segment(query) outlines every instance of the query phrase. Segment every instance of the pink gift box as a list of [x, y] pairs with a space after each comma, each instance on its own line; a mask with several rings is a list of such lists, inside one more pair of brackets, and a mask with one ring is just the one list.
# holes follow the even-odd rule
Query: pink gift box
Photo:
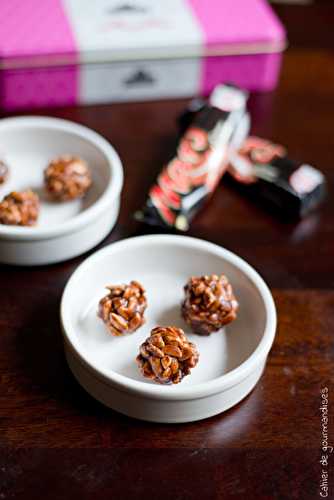
[[166, 1], [148, 0], [100, 0], [96, 2], [89, 0], [12, 0], [0, 2], [0, 17], [1, 21], [0, 40], [1, 87], [0, 106], [8, 110], [38, 107], [186, 97], [198, 94], [208, 94], [217, 83], [232, 82], [251, 91], [270, 91], [275, 87], [279, 75], [281, 55], [286, 43], [285, 30], [265, 0], [170, 0]]

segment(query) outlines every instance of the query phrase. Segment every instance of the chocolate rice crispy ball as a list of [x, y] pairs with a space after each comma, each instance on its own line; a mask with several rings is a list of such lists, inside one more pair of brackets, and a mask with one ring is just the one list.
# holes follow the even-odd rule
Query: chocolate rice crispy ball
[[122, 336], [125, 334], [132, 333], [145, 323], [144, 313], [147, 306], [146, 293], [144, 289], [140, 283], [132, 280], [129, 284], [113, 285], [106, 287], [110, 292], [100, 300], [98, 310], [98, 316], [102, 319], [112, 336]]
[[8, 165], [7, 167], [6, 163], [1, 160], [0, 161], [0, 185], [4, 183], [7, 180], [9, 172]]
[[44, 172], [45, 187], [50, 196], [57, 201], [65, 201], [72, 200], [83, 197], [86, 194], [92, 183], [92, 179], [90, 169], [85, 161], [78, 157], [68, 155], [64, 155], [52, 160]]
[[31, 226], [36, 224], [39, 213], [39, 199], [37, 194], [30, 190], [10, 193], [0, 202], [0, 224], [22, 226]]
[[194, 368], [198, 362], [199, 357], [199, 353], [195, 344], [189, 342], [183, 330], [179, 328], [170, 326], [166, 327], [158, 326], [152, 330], [150, 335], [140, 347], [140, 352], [136, 359], [139, 368], [143, 376], [156, 382], [162, 384], [175, 384], [180, 383], [185, 376], [190, 374], [192, 368]]
[[185, 320], [191, 327], [194, 333], [201, 335], [208, 335], [220, 329], [225, 325], [233, 321], [237, 317], [238, 303], [233, 292], [232, 287], [225, 275], [217, 275], [213, 274], [199, 277], [191, 277], [184, 288], [185, 292], [185, 298], [182, 307], [182, 315]]

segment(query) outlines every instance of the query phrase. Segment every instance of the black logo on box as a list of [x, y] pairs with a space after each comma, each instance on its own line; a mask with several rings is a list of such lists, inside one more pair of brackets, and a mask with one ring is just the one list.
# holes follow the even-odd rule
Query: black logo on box
[[150, 85], [154, 84], [155, 80], [147, 71], [143, 70], [137, 70], [136, 72], [126, 79], [124, 80], [124, 84], [129, 87], [140, 85]]
[[128, 3], [123, 3], [125, 4], [120, 4], [112, 8], [110, 8], [106, 11], [110, 14], [128, 14], [126, 13], [133, 14], [140, 14], [145, 13], [148, 11], [147, 7], [141, 6], [143, 5], [139, 5]]

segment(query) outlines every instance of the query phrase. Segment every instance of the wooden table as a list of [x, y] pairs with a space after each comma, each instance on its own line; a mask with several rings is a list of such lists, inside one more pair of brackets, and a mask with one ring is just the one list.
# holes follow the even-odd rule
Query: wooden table
[[[160, 425], [136, 421], [105, 408], [90, 397], [75, 381], [65, 362], [58, 318], [59, 300], [66, 281], [86, 255], [63, 264], [37, 268], [0, 267], [0, 378], [0, 499], [145, 499], [309, 499], [318, 498], [321, 478], [320, 389], [329, 387], [331, 412], [333, 416], [334, 249], [332, 184], [334, 180], [333, 158], [334, 74], [332, 38], [324, 33], [334, 9], [327, 4], [303, 9], [281, 7], [280, 12], [290, 31], [291, 46], [285, 56], [280, 87], [273, 94], [251, 96], [250, 106], [253, 116], [253, 132], [287, 145], [291, 156], [310, 162], [326, 173], [330, 197], [321, 210], [297, 224], [284, 224], [221, 183], [207, 209], [196, 218], [189, 234], [218, 243], [242, 256], [260, 272], [272, 289], [278, 310], [279, 326], [265, 373], [250, 396], [226, 413], [202, 422], [183, 425]], [[70, 119], [92, 127], [110, 140], [123, 158], [126, 176], [120, 218], [116, 228], [100, 247], [147, 230], [132, 219], [132, 213], [143, 203], [147, 190], [175, 142], [175, 119], [187, 101], [175, 101], [47, 110], [43, 113]], [[295, 26], [302, 12], [304, 31]], [[331, 420], [330, 435], [334, 445], [334, 428]], [[334, 477], [330, 477], [333, 495]], [[334, 465], [334, 451], [330, 463]]]

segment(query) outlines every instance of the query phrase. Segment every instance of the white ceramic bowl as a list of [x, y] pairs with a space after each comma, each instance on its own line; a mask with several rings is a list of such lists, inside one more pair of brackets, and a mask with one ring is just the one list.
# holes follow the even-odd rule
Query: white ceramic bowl
[[[54, 118], [36, 117], [20, 117], [0, 120], [0, 157], [9, 165], [10, 173], [8, 181], [0, 186], [0, 199], [12, 190], [34, 189], [41, 197], [41, 211], [37, 227], [21, 227], [0, 225], [0, 262], [9, 264], [32, 265], [55, 263], [74, 257], [94, 247], [109, 233], [116, 221], [119, 212], [120, 194], [123, 182], [123, 170], [119, 157], [111, 145], [101, 136], [88, 128], [69, 121]], [[43, 189], [43, 170], [51, 159], [64, 154], [71, 154], [79, 156], [86, 160], [92, 169], [93, 184], [86, 196], [82, 199], [63, 203], [49, 202]]]
[[[261, 375], [274, 338], [276, 326], [276, 312], [271, 294], [261, 277], [245, 261], [223, 248], [205, 241], [183, 236], [156, 235], [132, 238], [115, 243], [95, 253], [79, 266], [66, 285], [61, 304], [61, 317], [67, 360], [73, 373], [81, 385], [93, 396], [106, 405], [122, 413], [141, 419], [159, 422], [184, 422], [202, 419], [219, 413], [235, 405], [251, 391]], [[190, 276], [223, 272], [229, 277], [240, 304], [238, 318], [223, 330], [204, 337], [193, 334], [180, 316], [180, 305], [183, 295], [183, 286]], [[142, 378], [135, 361], [139, 346], [155, 325], [182, 327], [191, 340], [197, 344], [200, 352], [199, 363], [179, 385], [162, 386]], [[148, 306], [146, 312], [146, 324], [134, 333], [124, 337], [112, 337], [96, 314], [98, 302], [106, 292], [105, 285], [127, 282], [133, 279], [140, 281], [147, 290]]]

